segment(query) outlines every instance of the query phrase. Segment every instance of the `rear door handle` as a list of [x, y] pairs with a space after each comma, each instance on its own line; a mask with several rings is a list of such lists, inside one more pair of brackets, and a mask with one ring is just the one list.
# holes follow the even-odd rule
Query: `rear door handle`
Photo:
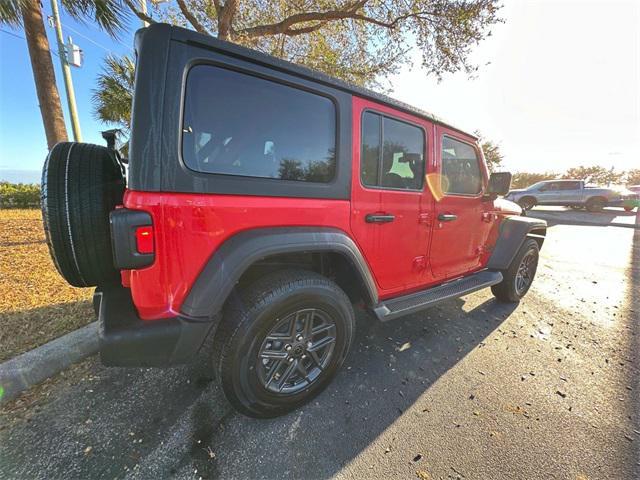
[[438, 215], [438, 220], [441, 221], [445, 222], [454, 221], [458, 219], [457, 215], [453, 214], [446, 214], [442, 213]]
[[367, 214], [365, 217], [365, 221], [368, 223], [386, 223], [393, 222], [395, 218], [395, 216], [391, 214]]

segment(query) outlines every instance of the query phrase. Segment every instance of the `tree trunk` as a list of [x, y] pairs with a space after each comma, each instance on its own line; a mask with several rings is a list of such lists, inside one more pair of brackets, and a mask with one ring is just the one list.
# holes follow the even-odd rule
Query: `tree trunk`
[[31, 0], [23, 5], [22, 12], [25, 32], [39, 104], [44, 125], [49, 150], [57, 143], [68, 140], [59, 93], [57, 88], [53, 64], [48, 40], [47, 38], [39, 0]]

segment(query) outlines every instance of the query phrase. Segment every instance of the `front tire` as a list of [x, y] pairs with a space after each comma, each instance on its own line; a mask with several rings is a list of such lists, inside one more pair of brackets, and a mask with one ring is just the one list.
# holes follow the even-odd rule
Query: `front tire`
[[354, 336], [355, 318], [350, 300], [334, 282], [314, 272], [298, 270], [284, 270], [267, 275], [242, 291], [235, 293], [224, 313], [224, 317], [216, 335], [214, 355], [218, 378], [227, 399], [237, 411], [252, 417], [269, 418], [285, 414], [307, 403], [327, 387], [345, 360]]
[[534, 197], [523, 197], [518, 201], [518, 205], [525, 211], [529, 210], [534, 207], [537, 203]]
[[510, 303], [518, 302], [528, 291], [533, 281], [537, 268], [539, 257], [539, 248], [538, 243], [533, 239], [527, 238], [518, 251], [507, 270], [503, 271], [503, 281], [500, 283], [491, 287], [494, 296], [500, 301]]

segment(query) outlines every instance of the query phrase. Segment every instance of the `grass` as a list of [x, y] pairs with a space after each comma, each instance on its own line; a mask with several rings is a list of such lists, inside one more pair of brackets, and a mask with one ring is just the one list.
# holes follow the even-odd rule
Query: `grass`
[[40, 210], [0, 210], [0, 346], [0, 361], [4, 361], [49, 341], [93, 321], [95, 317], [91, 304], [93, 289], [89, 288], [83, 289], [70, 287], [57, 271], [51, 259], [45, 240]]

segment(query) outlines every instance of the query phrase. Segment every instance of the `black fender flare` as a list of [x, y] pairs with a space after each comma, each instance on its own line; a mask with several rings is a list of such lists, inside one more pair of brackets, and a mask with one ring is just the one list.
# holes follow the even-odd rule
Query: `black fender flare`
[[334, 252], [346, 257], [353, 266], [360, 277], [368, 295], [368, 303], [375, 305], [378, 301], [377, 291], [373, 277], [364, 258], [355, 243], [345, 232], [335, 228], [315, 227], [278, 227], [274, 228], [260, 228], [244, 231], [232, 236], [223, 243], [210, 258], [194, 283], [181, 308], [182, 313], [191, 317], [211, 317], [216, 315], [222, 308], [229, 295], [244, 272], [257, 261], [270, 256], [285, 253], [318, 252]]
[[545, 220], [528, 217], [516, 216], [506, 218], [501, 222], [499, 236], [487, 265], [487, 269], [499, 270], [503, 270], [507, 269], [526, 238], [535, 238], [541, 246], [546, 235], [547, 223]]

